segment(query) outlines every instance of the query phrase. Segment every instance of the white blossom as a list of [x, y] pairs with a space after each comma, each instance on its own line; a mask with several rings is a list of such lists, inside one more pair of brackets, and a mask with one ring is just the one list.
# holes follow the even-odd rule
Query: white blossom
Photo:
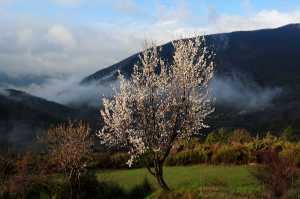
[[140, 65], [135, 65], [131, 78], [127, 80], [120, 73], [120, 91], [111, 99], [103, 99], [104, 108], [101, 112], [105, 125], [98, 135], [104, 143], [110, 146], [116, 146], [128, 148], [130, 156], [128, 163], [129, 167], [133, 164], [135, 160], [145, 154], [148, 154], [147, 160], [163, 163], [170, 151], [173, 144], [177, 139], [188, 138], [199, 132], [202, 129], [208, 127], [205, 120], [209, 114], [213, 112], [212, 101], [208, 84], [212, 77], [214, 64], [212, 61], [213, 55], [205, 46], [202, 37], [195, 40], [188, 39], [172, 42], [175, 50], [172, 64], [168, 64], [163, 61], [159, 55], [160, 51], [159, 47], [153, 46], [145, 49], [140, 57]]

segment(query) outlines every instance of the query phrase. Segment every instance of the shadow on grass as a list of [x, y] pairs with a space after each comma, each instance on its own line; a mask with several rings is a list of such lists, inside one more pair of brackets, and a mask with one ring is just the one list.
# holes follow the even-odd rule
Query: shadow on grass
[[[150, 195], [153, 191], [154, 190], [148, 180], [145, 178], [142, 184], [134, 186], [129, 192], [124, 191], [119, 185], [113, 183], [107, 182], [99, 182], [99, 190], [97, 194], [96, 194], [98, 197], [96, 198], [118, 199], [141, 199], [145, 198]], [[88, 197], [84, 197], [82, 198], [86, 198]], [[95, 195], [94, 196], [95, 199]]]
[[86, 176], [86, 180], [82, 182], [80, 197], [80, 198], [84, 199], [88, 198], [92, 199], [96, 198], [117, 199], [141, 199], [145, 198], [151, 194], [154, 190], [153, 188], [147, 179], [146, 177], [143, 182], [143, 183], [140, 184], [135, 186], [129, 191], [125, 191], [121, 186], [117, 184], [112, 182], [102, 181], [98, 181], [95, 175], [92, 174], [87, 177]]
[[140, 198], [144, 198], [151, 194], [154, 190], [153, 188], [147, 179], [146, 177], [141, 185], [139, 185], [135, 186], [127, 195], [128, 195], [128, 198], [135, 198], [139, 199]]
[[[138, 185], [134, 187], [129, 191], [125, 191], [121, 186], [115, 183], [107, 181], [99, 181], [94, 174], [89, 174], [81, 178], [81, 184], [80, 189], [77, 193], [75, 199], [109, 199], [140, 199], [145, 198], [153, 192], [153, 188], [152, 187], [146, 178], [145, 179], [142, 184]], [[61, 191], [56, 191], [56, 197], [54, 197], [58, 199], [69, 198], [70, 189], [68, 185], [63, 185], [60, 190]]]

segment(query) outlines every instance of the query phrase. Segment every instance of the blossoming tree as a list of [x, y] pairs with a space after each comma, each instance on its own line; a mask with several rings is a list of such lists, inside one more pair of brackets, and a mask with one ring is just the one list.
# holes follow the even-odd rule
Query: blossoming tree
[[148, 170], [157, 180], [162, 189], [170, 190], [163, 178], [163, 165], [175, 141], [179, 139], [186, 139], [198, 133], [202, 129], [208, 127], [205, 123], [206, 117], [215, 110], [212, 105], [212, 98], [209, 91], [208, 84], [212, 77], [214, 64], [212, 60], [213, 55], [206, 47], [203, 39], [199, 37], [194, 40], [189, 39], [176, 41], [173, 44], [175, 51], [172, 64], [169, 65], [160, 58], [160, 48], [155, 45], [145, 49], [140, 57], [140, 64], [135, 66], [130, 79], [126, 79], [121, 75], [119, 76], [120, 82], [120, 89], [112, 99], [104, 99], [104, 108], [101, 112], [105, 125], [98, 135], [107, 146], [117, 146], [127, 148], [131, 157], [127, 163], [130, 167], [136, 161], [143, 161]]

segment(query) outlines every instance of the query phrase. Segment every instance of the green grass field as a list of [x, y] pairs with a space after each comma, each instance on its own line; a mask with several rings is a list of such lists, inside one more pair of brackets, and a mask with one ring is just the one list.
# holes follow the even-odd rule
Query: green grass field
[[[172, 190], [180, 191], [206, 189], [213, 189], [231, 194], [251, 194], [259, 192], [261, 188], [256, 181], [250, 174], [248, 170], [249, 166], [224, 166], [202, 165], [196, 166], [174, 167], [165, 167], [165, 179]], [[129, 170], [105, 171], [100, 171], [96, 173], [98, 179], [111, 182], [116, 183], [128, 191], [137, 185], [142, 184], [146, 177], [158, 192], [160, 191], [156, 184], [155, 179], [148, 173], [146, 169], [131, 169]]]

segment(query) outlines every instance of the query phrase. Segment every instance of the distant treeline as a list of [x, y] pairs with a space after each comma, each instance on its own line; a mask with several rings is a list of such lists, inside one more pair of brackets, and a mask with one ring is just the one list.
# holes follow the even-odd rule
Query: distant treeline
[[[292, 127], [287, 127], [283, 132], [281, 136], [275, 136], [270, 131], [261, 136], [252, 136], [246, 129], [239, 129], [228, 131], [226, 129], [222, 128], [215, 132], [208, 133], [204, 138], [197, 138], [187, 141], [178, 142], [173, 148], [170, 155], [166, 161], [166, 166], [180, 166], [198, 164], [231, 164], [238, 165], [255, 163], [258, 164], [262, 162], [265, 153], [270, 150], [274, 150], [279, 151], [280, 155], [285, 156], [292, 157], [298, 167], [300, 164], [300, 146], [299, 137], [295, 132]], [[125, 152], [103, 153], [99, 152], [94, 154], [94, 161], [91, 162], [89, 166], [93, 168], [112, 169], [128, 168], [127, 162], [129, 155]], [[134, 166], [136, 167], [143, 167], [142, 163]]]

